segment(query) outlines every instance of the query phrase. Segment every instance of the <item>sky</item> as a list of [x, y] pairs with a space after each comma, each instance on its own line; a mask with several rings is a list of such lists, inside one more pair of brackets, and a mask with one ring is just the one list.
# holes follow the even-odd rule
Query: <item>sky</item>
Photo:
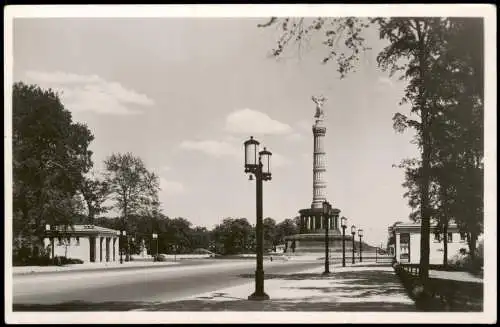
[[372, 49], [361, 56], [356, 72], [341, 80], [334, 64], [320, 64], [325, 52], [320, 39], [314, 39], [300, 52], [290, 49], [281, 61], [268, 56], [280, 34], [276, 28], [258, 28], [257, 24], [267, 22], [265, 18], [15, 18], [13, 25], [13, 79], [61, 91], [61, 99], [76, 121], [86, 123], [96, 138], [91, 145], [96, 171], [102, 171], [105, 158], [113, 153], [130, 152], [144, 160], [148, 169], [157, 173], [160, 179], [162, 210], [168, 217], [185, 217], [195, 225], [212, 228], [226, 217], [244, 217], [255, 224], [255, 185], [244, 172], [243, 142], [252, 136], [272, 152], [272, 181], [265, 182], [263, 191], [264, 217], [272, 217], [278, 222], [298, 215], [298, 210], [309, 207], [312, 201], [313, 119], [315, 108], [310, 96], [322, 94], [328, 99], [324, 106], [326, 128], [325, 147], [327, 155], [327, 199], [348, 219], [348, 223], [364, 229], [364, 239], [373, 245], [387, 242], [387, 226], [397, 221], [407, 221], [410, 210], [403, 196], [403, 171], [391, 166], [417, 154], [416, 146], [410, 143], [412, 133], [398, 134], [392, 129], [392, 116], [397, 112], [408, 113], [408, 108], [398, 106], [406, 83], [377, 68], [376, 55], [385, 44], [374, 30], [366, 31], [365, 38]]

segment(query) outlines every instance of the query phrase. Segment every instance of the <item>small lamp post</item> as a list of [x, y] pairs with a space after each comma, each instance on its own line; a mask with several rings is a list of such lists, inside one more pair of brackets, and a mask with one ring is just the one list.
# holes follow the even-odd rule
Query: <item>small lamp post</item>
[[355, 264], [355, 239], [356, 229], [355, 225], [353, 225], [351, 226], [352, 242], [352, 264]]
[[363, 233], [363, 229], [358, 229], [359, 241], [359, 252], [360, 262], [362, 262], [362, 241]]
[[155, 241], [156, 239], [156, 254], [153, 261], [156, 261], [158, 258], [158, 236], [155, 232], [154, 234], [153, 232], [152, 237]]
[[[123, 264], [123, 249], [120, 245], [120, 264]], [[123, 239], [126, 235], [126, 231], [120, 231], [121, 236], [120, 239], [120, 243], [122, 243], [121, 240], [123, 240]]]
[[46, 233], [50, 234], [49, 235], [49, 239], [51, 244], [51, 255], [52, 261], [54, 258], [55, 246], [54, 242], [55, 243], [54, 235], [52, 235], [51, 230], [51, 226], [50, 224], [46, 224], [45, 229]]
[[130, 261], [134, 260], [132, 258], [132, 254], [135, 254], [136, 249], [135, 238], [134, 236], [131, 237], [132, 249], [129, 245], [129, 261]]
[[176, 261], [176, 257], [178, 249], [179, 248], [177, 244], [176, 246], [174, 243], [173, 247], [174, 253], [174, 261]]
[[[253, 174], [255, 176], [256, 184], [256, 258], [255, 285], [255, 292], [248, 297], [249, 300], [268, 300], [269, 296], [264, 291], [264, 280], [263, 257], [263, 204], [262, 195], [263, 181], [267, 181], [271, 180], [270, 161], [271, 154], [266, 148], [258, 153], [258, 147], [260, 143], [251, 136], [250, 139], [244, 142], [245, 154], [245, 173]], [[252, 175], [250, 175], [250, 180], [252, 180]]]
[[344, 217], [341, 217], [342, 236], [342, 266], [344, 267], [346, 266], [345, 259], [345, 231], [347, 227], [347, 218], [343, 216]]

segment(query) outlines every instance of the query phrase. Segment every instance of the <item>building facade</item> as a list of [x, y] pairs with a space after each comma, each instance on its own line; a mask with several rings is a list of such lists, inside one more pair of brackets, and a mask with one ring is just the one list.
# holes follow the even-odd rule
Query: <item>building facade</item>
[[[389, 246], [389, 253], [394, 256], [397, 262], [403, 263], [418, 264], [420, 260], [421, 227], [419, 223], [411, 223], [398, 223], [390, 227], [388, 231], [393, 241]], [[444, 237], [446, 237], [448, 242], [447, 247], [447, 256], [449, 260], [456, 256], [462, 248], [469, 253], [469, 249], [465, 232], [462, 234], [455, 223], [449, 224], [446, 236], [438, 230], [436, 225], [431, 225], [430, 241], [429, 246], [429, 264], [443, 264], [444, 254]]]
[[65, 257], [75, 259], [79, 259], [85, 262], [108, 262], [119, 261], [119, 231], [98, 226], [92, 225], [74, 225], [73, 227], [59, 228], [56, 226], [48, 231], [44, 240], [44, 245], [49, 251], [51, 257]]

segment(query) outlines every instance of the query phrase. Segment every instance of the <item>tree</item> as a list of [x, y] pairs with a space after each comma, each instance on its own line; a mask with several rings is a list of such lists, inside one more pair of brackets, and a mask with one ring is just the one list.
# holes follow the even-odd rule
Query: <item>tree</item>
[[278, 244], [276, 238], [277, 231], [276, 226], [276, 222], [273, 218], [268, 217], [263, 220], [264, 245], [264, 249], [268, 249], [266, 250], [272, 249], [274, 250], [276, 245]]
[[296, 45], [300, 52], [304, 45], [310, 41], [314, 33], [323, 33], [324, 39], [321, 44], [326, 48], [326, 54], [322, 60], [323, 65], [334, 60], [337, 65], [337, 71], [342, 79], [350, 72], [355, 71], [356, 66], [355, 62], [359, 60], [360, 53], [368, 49], [365, 45], [364, 39], [361, 34], [362, 30], [370, 25], [369, 20], [363, 18], [349, 17], [323, 18], [325, 17], [311, 18], [292, 18], [288, 17], [282, 18], [272, 17], [266, 23], [257, 25], [260, 27], [268, 27], [274, 25], [279, 27], [282, 33], [277, 42], [276, 48], [272, 49], [271, 55], [276, 58], [282, 57], [286, 49]]
[[421, 230], [420, 259], [420, 277], [424, 282], [428, 279], [429, 261], [430, 223], [432, 213], [430, 192], [431, 181], [432, 140], [430, 131], [435, 108], [432, 103], [434, 99], [432, 74], [432, 70], [435, 59], [439, 54], [442, 44], [442, 31], [447, 21], [440, 18], [378, 18], [374, 20], [380, 27], [380, 39], [387, 39], [391, 42], [377, 57], [378, 65], [384, 70], [390, 70], [390, 75], [399, 74], [399, 78], [408, 80], [402, 102], [411, 104], [411, 113], [419, 117], [419, 121], [411, 119], [402, 114], [398, 113], [394, 116], [395, 125], [399, 125], [399, 132], [409, 127], [414, 128], [417, 132], [418, 140], [417, 144], [421, 152], [421, 163], [418, 187], [419, 191]]
[[[447, 32], [446, 46], [441, 57], [438, 62], [439, 73], [447, 83], [439, 83], [440, 92], [445, 94], [440, 102], [442, 110], [440, 118], [446, 117], [449, 132], [443, 142], [447, 142], [448, 166], [447, 171], [453, 174], [449, 192], [454, 197], [449, 206], [450, 214], [458, 224], [462, 231], [467, 233], [469, 244], [470, 253], [473, 258], [475, 254], [477, 236], [483, 231], [483, 190], [484, 170], [483, 166], [484, 148], [484, 69], [483, 65], [484, 51], [484, 44], [483, 19], [477, 18], [451, 18]], [[465, 43], [464, 39], [471, 40]]]
[[158, 198], [159, 186], [158, 176], [152, 172], [149, 172], [140, 158], [134, 156], [130, 153], [121, 154], [119, 153], [110, 155], [105, 161], [106, 168], [105, 181], [109, 186], [109, 190], [111, 197], [115, 202], [115, 208], [122, 212], [122, 228], [127, 231], [127, 222], [129, 215], [134, 214], [138, 215], [143, 214], [149, 215], [155, 210], [159, 204]]
[[80, 187], [80, 191], [82, 195], [84, 201], [87, 207], [88, 224], [94, 224], [95, 217], [103, 213], [106, 213], [109, 209], [102, 204], [107, 200], [109, 193], [109, 186], [107, 181], [100, 179], [93, 174], [90, 176], [86, 176], [83, 180]]
[[191, 229], [190, 234], [192, 249], [193, 250], [200, 248], [207, 249], [210, 247], [210, 232], [206, 227], [202, 227], [196, 226], [195, 228]]
[[296, 221], [293, 219], [285, 219], [285, 220], [281, 222], [276, 225], [276, 230], [275, 243], [277, 244], [284, 243], [284, 237], [294, 235], [299, 233], [299, 228]]
[[250, 247], [253, 228], [246, 218], [225, 218], [222, 223], [216, 226], [213, 231], [214, 240], [217, 248], [224, 254], [233, 254], [242, 253]]
[[409, 216], [410, 220], [416, 222], [420, 222], [420, 198], [419, 177], [421, 173], [421, 162], [417, 159], [403, 159], [399, 165], [392, 165], [396, 168], [404, 169], [404, 181], [401, 185], [408, 190], [403, 194], [403, 197], [408, 199], [408, 205], [412, 210]]
[[33, 255], [38, 256], [43, 244], [46, 224], [67, 226], [72, 224], [72, 218], [80, 209], [76, 195], [84, 175], [92, 166], [91, 156], [92, 152], [88, 149], [93, 137], [86, 125], [73, 122], [71, 114], [60, 101], [59, 95], [50, 89], [44, 90], [37, 86], [18, 82], [13, 85], [13, 129], [12, 134], [13, 156], [13, 225], [14, 239], [31, 247]]
[[181, 252], [187, 252], [193, 249], [191, 237], [191, 222], [184, 218], [179, 217], [174, 219], [169, 220], [169, 222], [167, 226], [168, 232], [170, 236], [171, 244], [170, 242], [171, 247], [176, 246], [177, 250]]

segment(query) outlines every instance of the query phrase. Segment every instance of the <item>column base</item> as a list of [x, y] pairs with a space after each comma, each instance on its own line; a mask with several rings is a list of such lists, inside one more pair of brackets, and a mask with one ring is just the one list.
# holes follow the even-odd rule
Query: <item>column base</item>
[[248, 300], [257, 301], [269, 300], [271, 298], [265, 293], [260, 293], [262, 294], [254, 293], [249, 296], [248, 295]]

